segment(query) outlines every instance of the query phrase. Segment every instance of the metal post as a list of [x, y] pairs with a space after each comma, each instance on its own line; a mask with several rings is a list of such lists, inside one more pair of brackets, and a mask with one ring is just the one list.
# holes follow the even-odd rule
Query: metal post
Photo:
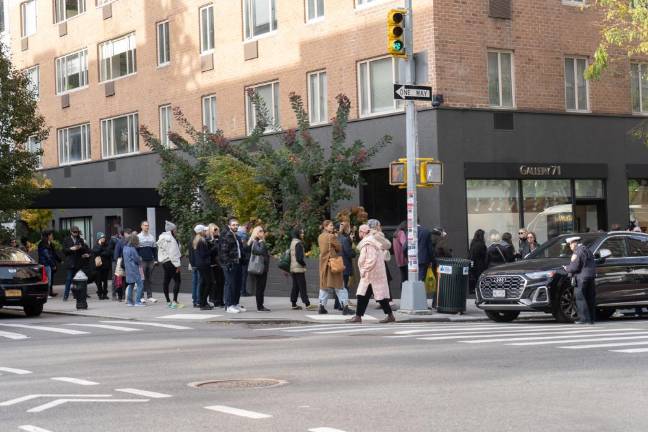
[[[417, 208], [417, 188], [416, 163], [418, 138], [417, 129], [417, 114], [414, 100], [405, 100], [406, 125], [407, 171], [407, 223], [408, 265], [408, 281], [403, 282], [401, 295], [400, 312], [412, 314], [419, 313], [429, 313], [427, 306], [427, 301], [424, 284], [418, 280], [419, 273], [418, 258], [418, 232], [417, 225], [418, 221]], [[407, 11], [405, 18], [405, 47], [407, 55], [405, 60], [406, 79], [405, 84], [414, 85], [414, 73], [415, 69], [413, 43], [413, 15], [412, 0], [405, 0], [405, 7]]]

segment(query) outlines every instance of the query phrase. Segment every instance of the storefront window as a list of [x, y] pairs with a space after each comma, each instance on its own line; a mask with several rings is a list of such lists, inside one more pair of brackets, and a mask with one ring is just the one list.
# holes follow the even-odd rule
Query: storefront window
[[603, 180], [575, 180], [575, 189], [576, 199], [604, 199], [603, 184]]
[[522, 180], [522, 189], [524, 200], [524, 218], [527, 229], [535, 233], [538, 241], [542, 243], [558, 235], [573, 231], [573, 215], [571, 191], [571, 180]]
[[630, 221], [633, 222], [645, 232], [648, 227], [648, 179], [632, 179], [628, 181], [629, 199], [629, 204]]
[[519, 193], [517, 180], [467, 180], [467, 203], [469, 238], [471, 238], [477, 229], [483, 229], [486, 233], [488, 244], [492, 234], [500, 235], [506, 232], [513, 233], [517, 232], [520, 224], [519, 204], [518, 199]]

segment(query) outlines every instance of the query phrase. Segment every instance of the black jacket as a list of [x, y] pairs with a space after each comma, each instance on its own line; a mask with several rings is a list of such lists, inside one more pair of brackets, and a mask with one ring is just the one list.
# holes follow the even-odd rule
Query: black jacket
[[226, 266], [234, 264], [241, 263], [243, 256], [245, 253], [243, 245], [238, 237], [228, 228], [222, 233], [219, 244], [219, 252], [218, 254], [221, 265]]
[[487, 267], [489, 267], [514, 261], [515, 259], [513, 246], [509, 244], [504, 242], [494, 243], [489, 246], [487, 250]]
[[107, 271], [111, 269], [112, 257], [112, 252], [109, 241], [106, 241], [102, 246], [97, 242], [94, 246], [92, 251], [94, 256], [95, 257], [99, 256], [101, 258], [102, 264], [98, 271]]
[[353, 274], [353, 265], [352, 260], [356, 255], [351, 243], [350, 237], [344, 234], [339, 234], [338, 239], [342, 247], [342, 254], [344, 265], [344, 269], [343, 276], [349, 276]]
[[194, 259], [195, 267], [199, 269], [206, 269], [210, 267], [211, 263], [211, 256], [212, 252], [210, 247], [208, 243], [205, 239], [200, 239], [197, 246], [194, 250], [194, 254], [193, 259]]
[[267, 272], [269, 268], [269, 263], [270, 257], [269, 252], [266, 245], [264, 241], [255, 240], [252, 244], [250, 250], [252, 256], [256, 255], [262, 257], [263, 259], [265, 270]]
[[473, 263], [472, 267], [474, 274], [478, 277], [487, 267], [487, 249], [485, 243], [481, 241], [472, 241], [470, 246], [469, 253], [469, 258]]
[[567, 272], [575, 277], [579, 282], [588, 278], [592, 279], [596, 277], [596, 264], [595, 259], [590, 249], [586, 246], [579, 244], [576, 249], [571, 258], [570, 264], [566, 268]]
[[[67, 268], [71, 270], [76, 269], [76, 270], [80, 269], [83, 264], [83, 260], [82, 255], [90, 252], [88, 247], [80, 236], [78, 237], [76, 243], [71, 236], [69, 236], [64, 239], [63, 244], [63, 250], [65, 257], [65, 263]], [[77, 250], [70, 250], [71, 246], [72, 247], [76, 245], [81, 245], [81, 248]]]

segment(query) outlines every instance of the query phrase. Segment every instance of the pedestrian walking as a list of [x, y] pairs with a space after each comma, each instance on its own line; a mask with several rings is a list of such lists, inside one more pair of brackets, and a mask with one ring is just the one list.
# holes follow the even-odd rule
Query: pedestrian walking
[[469, 249], [469, 258], [471, 261], [471, 265], [469, 275], [469, 288], [470, 292], [475, 292], [477, 286], [477, 282], [481, 274], [487, 267], [487, 249], [484, 236], [485, 236], [484, 230], [479, 229], [475, 231], [473, 239], [471, 241]]
[[211, 256], [213, 252], [210, 248], [206, 239], [207, 233], [207, 227], [201, 224], [199, 224], [194, 228], [195, 236], [192, 243], [192, 247], [194, 252], [194, 263], [200, 275], [199, 296], [199, 305], [201, 310], [209, 310], [214, 309], [208, 303], [207, 301], [210, 289], [213, 283], [211, 268]]
[[200, 308], [200, 285], [201, 287], [200, 273], [196, 264], [196, 254], [195, 249], [193, 246], [193, 239], [187, 244], [188, 258], [189, 262], [188, 269], [191, 272], [192, 278], [191, 284], [192, 288], [192, 303], [194, 308]]
[[70, 231], [70, 236], [66, 237], [63, 242], [63, 250], [65, 257], [65, 262], [67, 269], [63, 301], [67, 301], [69, 296], [72, 281], [77, 272], [81, 269], [83, 263], [82, 261], [90, 256], [90, 251], [84, 240], [80, 235], [80, 230], [77, 226], [73, 226]]
[[[127, 306], [146, 306], [142, 301], [143, 290], [142, 271], [142, 260], [137, 250], [139, 246], [139, 239], [137, 235], [133, 233], [128, 237], [126, 245], [123, 248], [123, 258], [127, 288], [126, 289], [126, 296]], [[135, 300], [133, 300], [133, 292], [136, 288]]]
[[98, 232], [96, 235], [96, 241], [92, 251], [95, 262], [96, 273], [95, 282], [97, 286], [97, 293], [99, 300], [108, 300], [108, 281], [110, 274], [112, 258], [109, 242], [103, 232]]
[[227, 313], [238, 313], [246, 311], [245, 307], [240, 305], [240, 301], [242, 281], [242, 262], [244, 251], [244, 246], [239, 238], [236, 234], [239, 228], [239, 223], [237, 219], [232, 217], [228, 221], [228, 227], [222, 234], [219, 244], [219, 260], [223, 268], [225, 279], [225, 307]]
[[57, 294], [53, 292], [53, 276], [57, 269], [58, 263], [61, 261], [52, 244], [53, 238], [53, 231], [49, 230], [42, 232], [41, 240], [38, 244], [38, 263], [44, 266], [48, 280], [48, 293], [49, 297], [55, 297]]
[[359, 229], [359, 235], [361, 240], [358, 245], [358, 249], [360, 253], [358, 260], [358, 265], [360, 273], [360, 279], [357, 291], [357, 309], [354, 317], [346, 321], [350, 323], [362, 323], [362, 317], [365, 313], [371, 296], [379, 303], [386, 316], [380, 323], [385, 323], [396, 322], [391, 308], [389, 304], [390, 300], [390, 295], [384, 258], [384, 246], [379, 239], [380, 236], [370, 235], [370, 225], [361, 225]]
[[391, 274], [389, 270], [388, 264], [391, 259], [391, 255], [390, 251], [391, 247], [391, 242], [387, 240], [382, 230], [381, 223], [376, 219], [370, 219], [366, 222], [370, 230], [369, 235], [374, 237], [375, 240], [380, 244], [383, 254], [383, 258], [387, 279], [387, 284], [389, 292], [389, 301], [392, 302], [391, 289], [390, 284], [392, 280]]
[[292, 231], [292, 237], [290, 247], [290, 271], [292, 282], [292, 288], [290, 298], [293, 310], [300, 310], [303, 308], [297, 305], [298, 296], [300, 296], [305, 308], [310, 311], [318, 310], [317, 306], [310, 303], [307, 291], [307, 284], [305, 274], [307, 270], [306, 268], [305, 253], [303, 244], [304, 232], [300, 227], [295, 227]]
[[155, 236], [149, 232], [150, 226], [148, 221], [143, 221], [140, 226], [142, 231], [138, 234], [139, 243], [138, 252], [142, 260], [142, 265], [144, 277], [144, 288], [146, 295], [146, 301], [154, 304], [157, 300], [152, 295], [152, 274], [154, 269], [157, 264], [157, 246]]
[[[181, 255], [179, 245], [176, 238], [176, 225], [166, 220], [165, 225], [165, 232], [160, 235], [157, 243], [158, 249], [158, 259], [164, 271], [163, 289], [167, 304], [171, 309], [182, 308], [182, 304], [178, 303], [178, 294], [180, 289], [181, 279], [180, 273], [181, 271]], [[169, 294], [169, 286], [172, 279], [174, 281], [173, 294], [173, 301], [171, 301]]]
[[574, 289], [578, 317], [577, 324], [595, 324], [596, 295], [595, 288], [596, 265], [594, 256], [588, 247], [580, 243], [581, 237], [576, 236], [567, 238], [566, 241], [573, 253], [569, 265], [563, 267], [568, 274], [575, 280]]
[[392, 245], [396, 264], [400, 272], [401, 284], [408, 279], [408, 263], [406, 254], [407, 240], [407, 236], [406, 232], [407, 228], [407, 221], [403, 221], [397, 228], [393, 236]]
[[250, 259], [248, 265], [248, 274], [251, 290], [255, 293], [257, 309], [258, 312], [270, 312], [270, 310], [264, 306], [264, 295], [267, 283], [267, 279], [269, 267], [270, 255], [265, 240], [265, 232], [264, 228], [260, 226], [256, 226], [253, 230], [248, 241], [248, 246], [250, 250]]
[[344, 267], [342, 259], [340, 255], [342, 248], [335, 234], [335, 228], [333, 222], [329, 220], [325, 220], [322, 225], [322, 232], [318, 238], [318, 243], [320, 251], [319, 264], [320, 283], [319, 308], [319, 314], [327, 314], [326, 306], [329, 296], [334, 292], [338, 297], [343, 309], [341, 314], [348, 315], [355, 313], [349, 307], [348, 291], [344, 287], [343, 275]]
[[210, 249], [214, 250], [216, 253], [212, 254], [211, 263], [211, 267], [213, 282], [212, 288], [210, 290], [210, 300], [213, 304], [214, 307], [224, 307], [224, 303], [223, 299], [224, 293], [224, 277], [223, 270], [218, 260], [218, 255], [220, 236], [220, 229], [216, 224], [212, 223], [208, 225], [208, 232], [207, 239]]

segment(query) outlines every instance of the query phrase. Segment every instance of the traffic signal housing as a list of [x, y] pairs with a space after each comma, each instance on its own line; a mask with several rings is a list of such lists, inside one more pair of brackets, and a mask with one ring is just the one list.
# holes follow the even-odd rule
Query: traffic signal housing
[[416, 161], [419, 163], [419, 168], [418, 172], [419, 176], [419, 187], [432, 187], [442, 185], [444, 176], [443, 169], [443, 162], [431, 158], [420, 158]]
[[388, 54], [399, 57], [407, 57], [405, 46], [405, 16], [408, 10], [404, 9], [391, 9], [388, 13]]

